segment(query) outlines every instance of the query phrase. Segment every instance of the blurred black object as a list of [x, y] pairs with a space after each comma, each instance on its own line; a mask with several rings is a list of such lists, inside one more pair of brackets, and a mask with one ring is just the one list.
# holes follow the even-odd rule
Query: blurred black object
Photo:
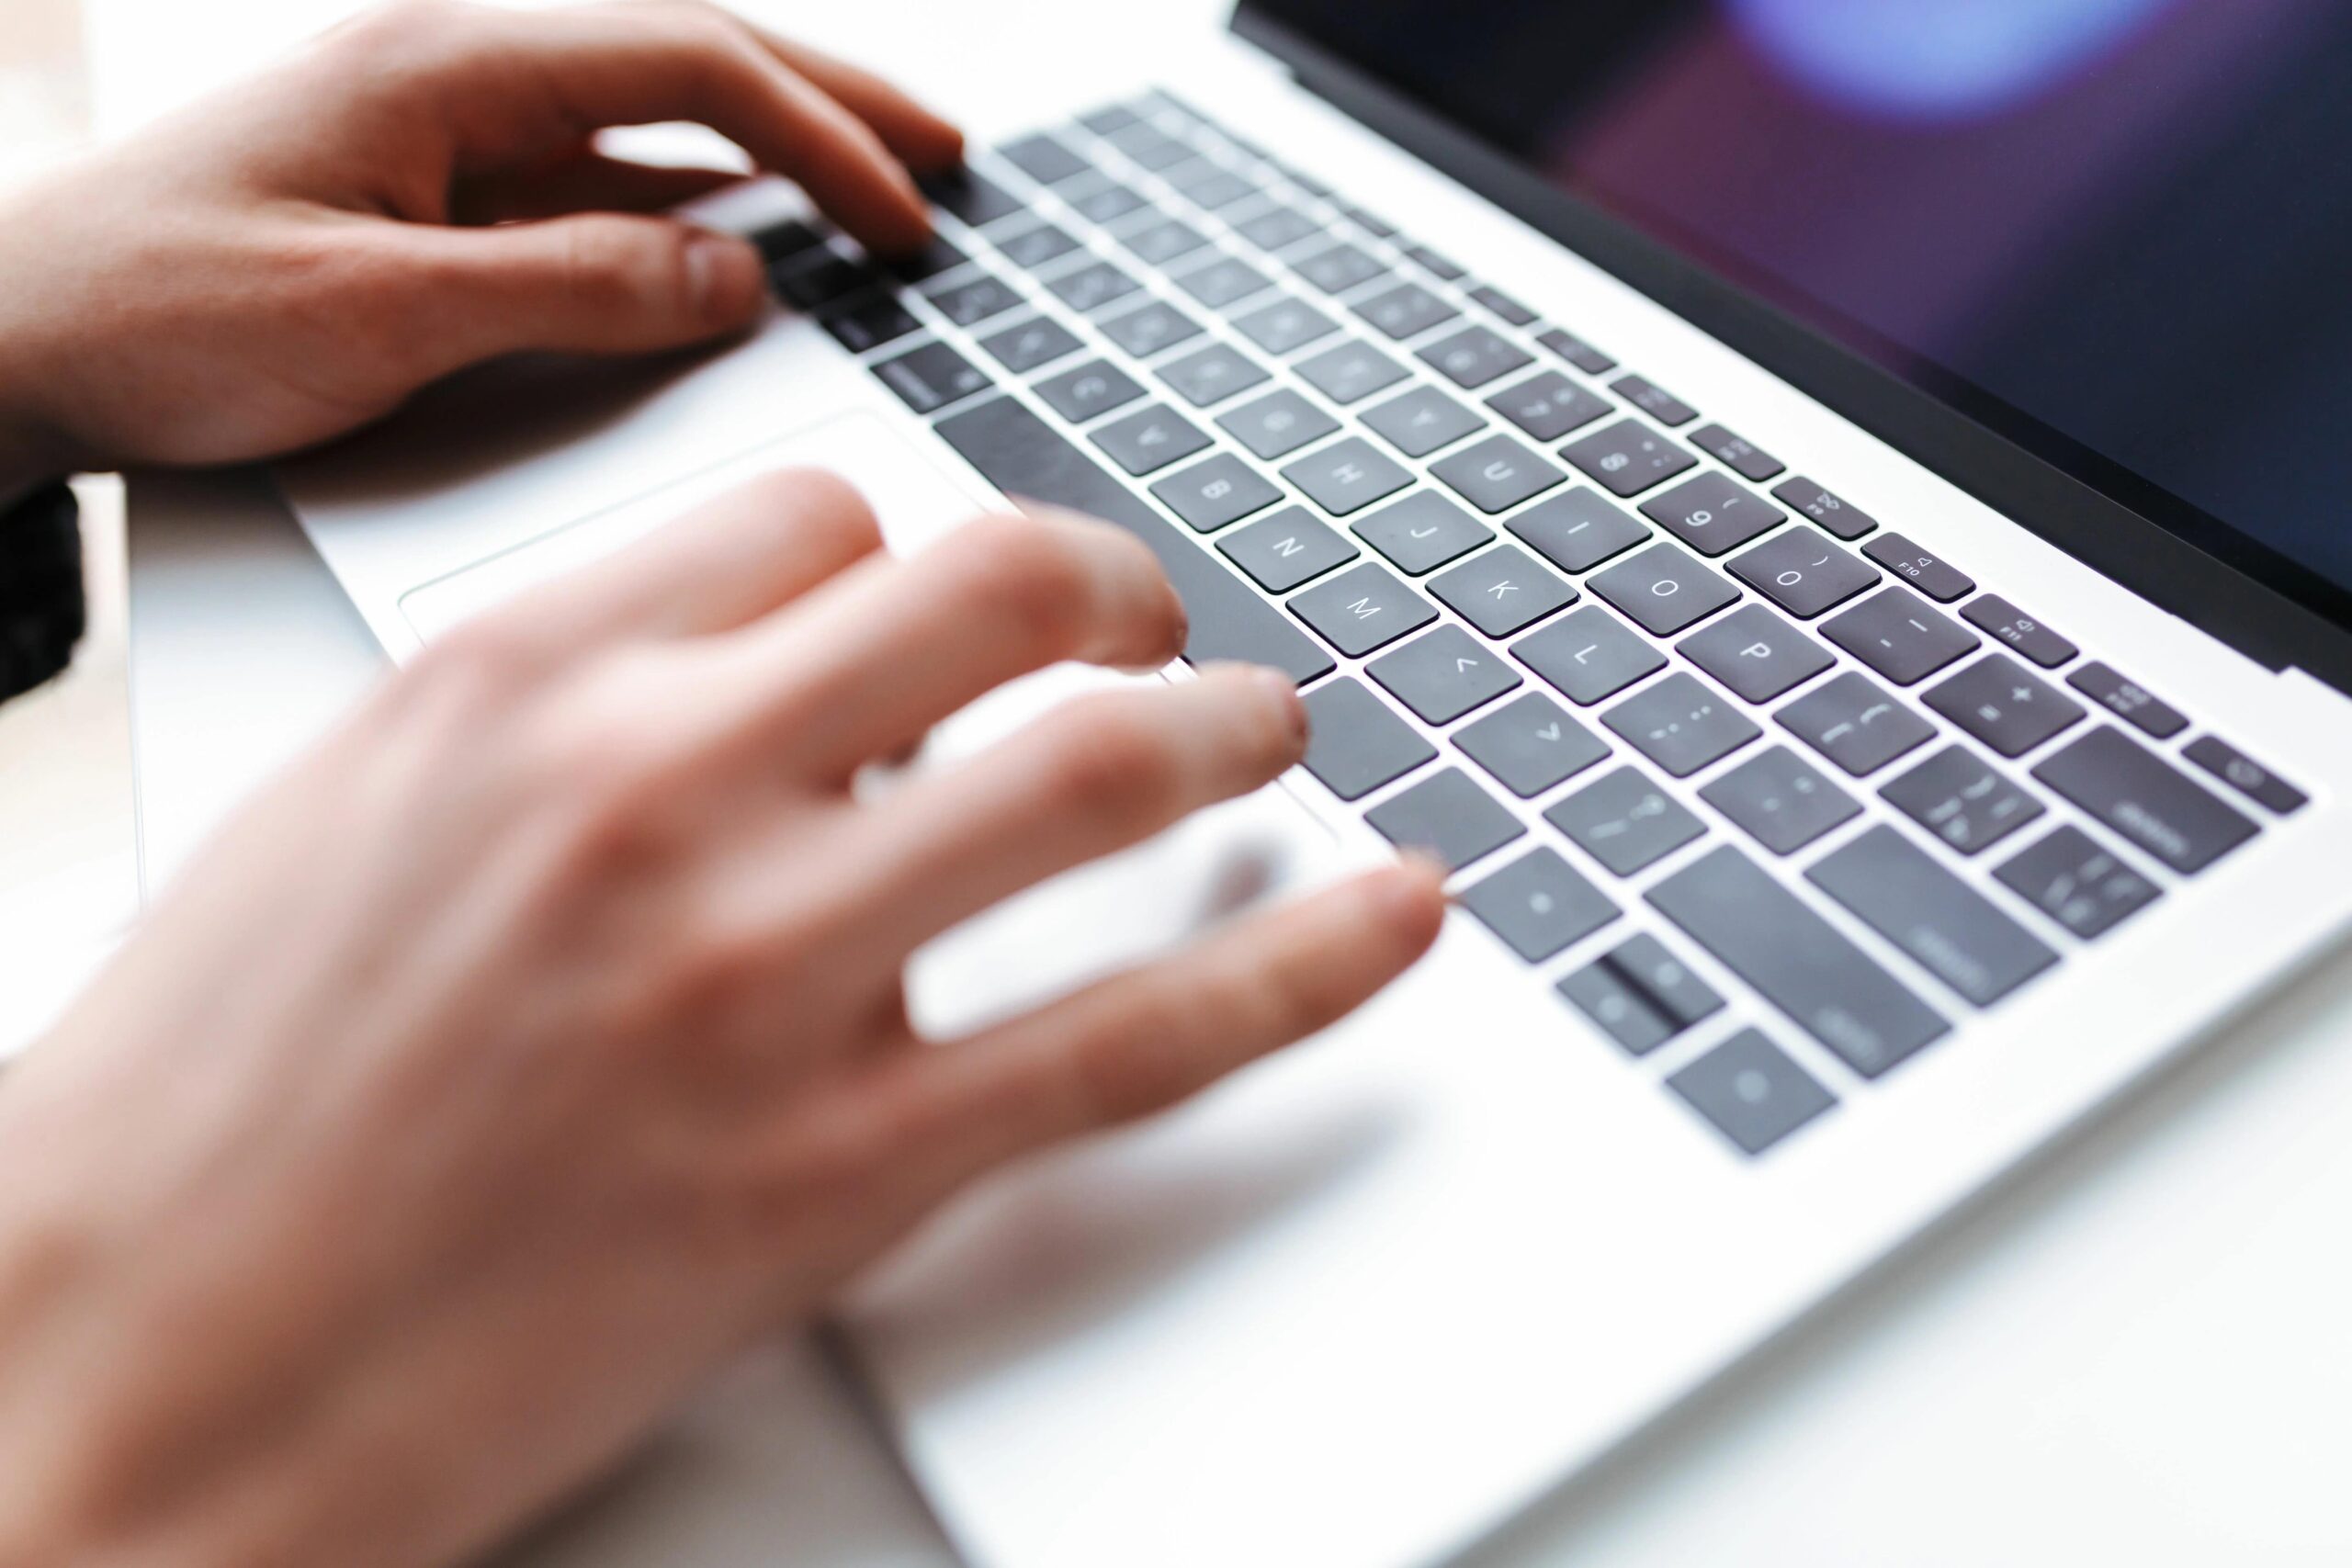
[[86, 625], [78, 504], [69, 485], [61, 481], [37, 490], [0, 514], [0, 702], [38, 687], [65, 669]]

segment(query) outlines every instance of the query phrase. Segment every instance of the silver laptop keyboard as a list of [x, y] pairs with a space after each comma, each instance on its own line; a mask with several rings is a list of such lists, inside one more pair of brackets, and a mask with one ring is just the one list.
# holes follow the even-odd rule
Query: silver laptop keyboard
[[[2170, 706], [2021, 607], [1785, 465], [1668, 389], [1166, 95], [1155, 94], [1005, 144], [929, 189], [947, 220], [924, 255], [883, 270], [818, 225], [794, 221], [762, 234], [781, 297], [808, 310], [999, 489], [1095, 513], [1152, 547], [1189, 607], [1192, 660], [1243, 659], [1282, 667], [1302, 684], [1314, 728], [1305, 769], [1384, 835], [1453, 866], [1459, 902], [1635, 1059], [1700, 1028], [1712, 1040], [1662, 1079], [1738, 1149], [1758, 1155], [1951, 1032], [1952, 1019], [2002, 1001], [2303, 802], [2302, 795]], [[1729, 1000], [1675, 952], [1691, 942], [1754, 993]], [[1903, 959], [1885, 963], [1849, 937], [1824, 907], [1860, 922]], [[1663, 918], [1657, 930], [1606, 935], [1638, 903]], [[1697, 809], [1655, 779], [1691, 780]]]

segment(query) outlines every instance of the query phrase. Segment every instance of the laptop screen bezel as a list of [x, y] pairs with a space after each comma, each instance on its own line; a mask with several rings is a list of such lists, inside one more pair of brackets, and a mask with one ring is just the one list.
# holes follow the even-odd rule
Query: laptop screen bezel
[[1866, 354], [1775, 304], [1710, 262], [1563, 188], [1283, 20], [1279, 4], [1241, 0], [1230, 19], [1235, 34], [1287, 64], [1300, 84], [1371, 129], [1681, 315], [1891, 446], [2048, 541], [2274, 671], [2294, 666], [2352, 695], [2352, 592], [1920, 357], [1877, 340]]

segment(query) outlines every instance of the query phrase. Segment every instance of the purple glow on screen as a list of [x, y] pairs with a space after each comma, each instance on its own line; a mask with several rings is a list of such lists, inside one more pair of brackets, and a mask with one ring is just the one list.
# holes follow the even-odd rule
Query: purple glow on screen
[[2137, 28], [2175, 4], [2176, 0], [1730, 0], [1728, 10], [1753, 47], [1812, 90], [1857, 110], [1908, 118], [1955, 119], [1997, 113], [2058, 83], [2122, 45]]

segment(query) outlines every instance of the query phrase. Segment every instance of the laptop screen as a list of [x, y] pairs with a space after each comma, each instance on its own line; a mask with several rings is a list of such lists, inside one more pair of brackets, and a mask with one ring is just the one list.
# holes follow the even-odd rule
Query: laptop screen
[[[1259, 0], [1254, 8], [1540, 173], [2161, 521], [2188, 520], [2211, 545], [2216, 522], [2342, 590], [2352, 589], [2352, 6], [2327, 0]], [[2299, 597], [2343, 603], [2305, 578]]]

